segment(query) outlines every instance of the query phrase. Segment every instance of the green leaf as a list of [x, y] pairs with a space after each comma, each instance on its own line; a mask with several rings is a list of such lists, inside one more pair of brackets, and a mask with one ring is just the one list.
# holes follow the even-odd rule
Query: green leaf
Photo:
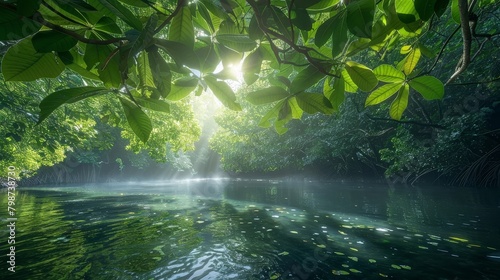
[[194, 29], [193, 25], [191, 12], [190, 7], [186, 6], [180, 9], [180, 10], [174, 17], [169, 28], [169, 34], [168, 36], [169, 40], [178, 42], [184, 44], [188, 49], [193, 49], [194, 45]]
[[411, 52], [407, 55], [403, 64], [402, 71], [403, 71], [405, 75], [409, 75], [414, 69], [418, 63], [419, 60], [421, 56], [421, 52], [419, 47], [414, 47]]
[[346, 92], [350, 92], [353, 93], [357, 92], [358, 88], [358, 87], [353, 81], [349, 75], [345, 68], [344, 68], [341, 73], [341, 75], [343, 79], [345, 84], [344, 87]]
[[293, 24], [301, 30], [306, 31], [308, 31], [312, 29], [312, 20], [308, 13], [306, 9], [299, 8], [291, 11], [291, 20]]
[[119, 2], [120, 1], [114, 0], [99, 0], [99, 2], [111, 12], [115, 15], [117, 16], [130, 26], [137, 30], [142, 30], [142, 24], [140, 20], [128, 9]]
[[141, 51], [151, 45], [153, 36], [154, 36], [154, 31], [156, 27], [157, 21], [157, 17], [154, 13], [148, 20], [144, 28], [140, 33], [140, 34], [134, 42], [129, 53], [129, 57], [133, 57]]
[[291, 83], [290, 90], [292, 94], [294, 94], [305, 90], [314, 85], [326, 75], [323, 73], [318, 69], [312, 65], [309, 65], [301, 71], [296, 76]]
[[35, 34], [32, 38], [32, 42], [34, 47], [36, 51], [42, 53], [46, 53], [54, 51], [61, 52], [66, 51], [70, 49], [76, 45], [78, 41], [72, 37], [62, 33], [55, 31], [52, 30], [48, 31], [41, 31]]
[[429, 20], [434, 13], [435, 3], [436, 5], [437, 0], [414, 0], [414, 3], [415, 9], [418, 13], [421, 19], [425, 21]]
[[460, 12], [458, 2], [458, 0], [450, 0], [452, 1], [451, 6], [451, 14], [453, 19], [456, 23], [460, 24], [461, 21], [460, 16]]
[[266, 128], [268, 128], [272, 125], [271, 122], [272, 119], [277, 118], [280, 111], [283, 105], [286, 101], [287, 100], [283, 100], [279, 102], [270, 110], [263, 116], [259, 123], [259, 126]]
[[372, 90], [378, 84], [378, 80], [372, 70], [365, 66], [361, 64], [351, 61], [346, 61], [345, 69], [351, 78], [354, 83], [358, 86], [360, 90], [367, 92]]
[[443, 15], [447, 8], [449, 4], [450, 0], [437, 0], [435, 4], [434, 10], [437, 16], [440, 17]]
[[243, 73], [243, 77], [247, 85], [251, 85], [252, 84], [259, 78], [259, 74], [261, 70], [261, 65], [263, 60], [263, 56], [261, 50], [260, 52], [260, 48], [257, 48], [257, 49], [248, 55], [243, 62], [242, 67], [241, 65], [241, 70]]
[[42, 25], [40, 23], [33, 21], [26, 17], [22, 17], [14, 12], [4, 8], [0, 8], [0, 40], [18, 40], [35, 33], [40, 29]]
[[195, 52], [199, 58], [201, 69], [200, 69], [202, 73], [210, 73], [214, 72], [220, 62], [219, 56], [217, 54], [214, 44], [210, 43], [210, 45], [199, 48], [195, 50]]
[[64, 104], [72, 103], [94, 96], [106, 93], [109, 93], [109, 89], [102, 87], [87, 87], [74, 88], [66, 89], [51, 93], [41, 101], [39, 106], [41, 111], [39, 117], [38, 124], [44, 120], [55, 110]]
[[112, 19], [108, 17], [103, 17], [94, 25], [93, 29], [96, 30], [109, 33], [120, 34], [122, 33], [121, 29], [118, 26], [113, 19]]
[[404, 23], [411, 23], [416, 21], [417, 19], [417, 14], [413, 1], [403, 0], [395, 0], [396, 11], [398, 16], [399, 20]]
[[169, 66], [162, 57], [157, 50], [148, 52], [148, 59], [149, 65], [151, 69], [150, 72], [152, 76], [153, 81], [161, 96], [164, 97], [168, 96], [171, 90], [171, 82], [172, 76], [171, 71]]
[[[114, 50], [111, 46], [107, 45], [99, 45], [87, 44], [85, 49], [84, 60], [87, 66], [87, 70], [90, 70], [94, 68], [97, 68], [99, 75], [100, 80], [104, 82], [107, 87], [119, 87], [121, 83], [121, 76], [119, 68], [119, 55], [116, 54], [110, 57]], [[89, 38], [97, 39], [97, 35], [96, 37], [93, 33]]]
[[358, 37], [367, 38], [372, 38], [372, 30], [375, 8], [375, 0], [357, 0], [359, 1], [352, 2], [347, 5], [347, 25], [351, 33]]
[[348, 28], [347, 24], [346, 15], [345, 13], [340, 13], [334, 17], [334, 26], [332, 36], [332, 57], [334, 58], [341, 54], [345, 47], [348, 41], [348, 33], [347, 35]]
[[375, 105], [380, 103], [386, 100], [392, 96], [402, 87], [403, 87], [403, 83], [389, 83], [391, 84], [386, 84], [378, 88], [371, 93], [368, 97], [365, 102], [365, 106]]
[[423, 98], [427, 100], [442, 99], [444, 95], [444, 86], [442, 82], [436, 78], [432, 76], [421, 76], [416, 78], [409, 81], [409, 85], [415, 90], [421, 94]]
[[312, 114], [319, 112], [323, 113], [328, 115], [333, 113], [334, 111], [330, 103], [323, 94], [309, 93], [302, 92], [296, 95], [297, 102], [300, 107], [303, 111], [307, 113]]
[[40, 78], [55, 78], [66, 68], [63, 62], [58, 60], [55, 54], [51, 53], [40, 53], [36, 51], [32, 44], [31, 37], [25, 39], [10, 47], [3, 57], [1, 68], [5, 81], [33, 81]]
[[392, 119], [399, 120], [401, 119], [403, 113], [407, 107], [408, 103], [409, 93], [409, 88], [408, 84], [405, 84], [404, 86], [400, 88], [397, 96], [392, 103], [390, 107], [390, 111], [389, 112]]
[[302, 110], [298, 104], [297, 100], [295, 96], [288, 98], [288, 103], [290, 107], [292, 119], [301, 119], [304, 111]]
[[17, 12], [18, 14], [23, 16], [28, 17], [32, 16], [39, 8], [41, 3], [41, 0], [30, 0], [28, 1], [18, 1], [17, 4]]
[[167, 103], [163, 101], [154, 99], [139, 97], [134, 97], [135, 101], [141, 106], [151, 110], [168, 113], [170, 112], [170, 105]]
[[178, 42], [171, 41], [163, 39], [154, 38], [153, 41], [156, 45], [166, 51], [171, 58], [175, 61], [177, 65], [181, 66], [184, 65], [194, 69], [200, 69], [200, 63], [197, 56], [193, 50], [187, 47], [183, 44]]
[[[288, 38], [291, 38], [291, 30], [289, 29], [290, 25], [290, 21], [286, 15], [281, 11], [281, 9], [275, 6], [272, 6], [271, 5], [269, 9], [267, 5], [265, 11], [263, 14], [264, 18], [269, 20], [271, 17], [274, 21], [274, 23], [267, 23], [269, 27], [270, 26], [277, 29], [281, 34]], [[271, 14], [269, 17], [269, 13]]]
[[323, 88], [323, 93], [328, 99], [335, 110], [338, 111], [339, 108], [345, 99], [345, 84], [344, 80], [341, 75], [341, 77], [339, 78], [335, 78], [334, 82], [332, 87], [331, 82], [332, 77], [329, 77], [325, 80]]
[[270, 87], [251, 92], [246, 96], [246, 99], [251, 103], [255, 105], [259, 105], [264, 104], [275, 102], [281, 100], [290, 96], [288, 92], [282, 88], [277, 86], [270, 86]]
[[330, 17], [318, 27], [317, 31], [316, 31], [314, 43], [319, 48], [323, 46], [332, 36], [333, 31], [335, 26], [335, 21], [336, 17]]
[[139, 87], [148, 89], [151, 88], [155, 88], [155, 85], [153, 76], [150, 65], [149, 59], [149, 55], [146, 51], [142, 51], [137, 58], [137, 65], [136, 63], [137, 74], [139, 78]]
[[189, 95], [192, 91], [193, 92], [198, 84], [198, 79], [193, 77], [184, 77], [186, 78], [181, 78], [174, 81], [169, 94], [165, 98], [172, 101], [177, 101], [182, 99]]
[[141, 108], [131, 101], [125, 98], [120, 97], [120, 101], [122, 105], [124, 112], [130, 127], [135, 134], [141, 141], [145, 143], [149, 138], [150, 134], [152, 130], [152, 126], [150, 118], [141, 110]]
[[397, 70], [394, 66], [386, 64], [382, 64], [375, 68], [373, 71], [375, 75], [378, 79], [379, 81], [392, 83], [393, 82], [402, 82], [405, 80], [405, 76], [401, 71]]
[[207, 75], [204, 79], [208, 86], [211, 90], [214, 95], [219, 99], [223, 105], [232, 110], [241, 111], [241, 106], [236, 101], [236, 97], [234, 93], [230, 87], [225, 83], [221, 81], [218, 81], [214, 78]]
[[249, 37], [248, 35], [236, 34], [217, 34], [216, 37], [217, 41], [223, 45], [229, 48], [238, 52], [244, 52], [253, 50], [256, 46], [256, 42]]

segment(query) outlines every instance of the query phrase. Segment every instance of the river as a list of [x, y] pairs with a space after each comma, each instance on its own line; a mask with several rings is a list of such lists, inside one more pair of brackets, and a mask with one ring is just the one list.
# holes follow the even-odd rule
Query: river
[[[3, 256], [0, 274], [9, 277], [5, 279], [276, 279], [500, 279], [500, 263], [494, 260], [500, 250], [500, 195], [498, 190], [487, 190], [435, 187], [420, 188], [367, 184], [211, 179], [158, 182], [138, 182], [92, 185], [19, 187], [16, 196], [16, 272], [8, 272], [5, 255], [9, 253], [8, 228], [2, 225], [0, 251]], [[2, 192], [0, 214], [3, 225], [7, 224], [7, 195]]]

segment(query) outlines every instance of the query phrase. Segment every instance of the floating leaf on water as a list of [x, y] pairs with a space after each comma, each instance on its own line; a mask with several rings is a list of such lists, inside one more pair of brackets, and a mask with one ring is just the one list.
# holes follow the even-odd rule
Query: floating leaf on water
[[362, 272], [356, 269], [352, 268], [348, 270], [354, 273], [360, 273]]
[[487, 247], [487, 249], [494, 250], [498, 250], [496, 248], [492, 247]]
[[479, 248], [482, 246], [475, 244], [468, 244], [467, 247], [470, 248]]
[[343, 228], [346, 228], [351, 229], [353, 227], [349, 225], [342, 225]]
[[354, 248], [351, 247], [350, 250], [358, 252], [356, 251], [360, 251], [358, 249]]
[[356, 262], [358, 262], [358, 258], [356, 257], [349, 256], [348, 258]]
[[450, 237], [451, 241], [452, 240], [463, 242], [468, 242], [468, 240], [466, 239], [461, 238], [457, 237]]
[[348, 235], [344, 232], [339, 230], [338, 232], [343, 235]]
[[290, 233], [294, 234], [298, 234], [298, 232], [296, 231], [290, 231]]
[[326, 248], [326, 246], [322, 244], [318, 244], [317, 247], [322, 248]]
[[196, 222], [200, 224], [203, 223], [205, 222], [202, 220], [199, 220]]
[[418, 248], [427, 250], [428, 248], [429, 247], [422, 246], [418, 246]]
[[255, 254], [251, 254], [252, 257], [257, 257], [259, 256]]
[[274, 280], [279, 278], [281, 275], [282, 274], [277, 273], [273, 274], [271, 277], [270, 275], [270, 280]]
[[379, 274], [380, 276], [386, 278], [388, 277], [388, 275], [380, 273]]
[[349, 275], [350, 273], [348, 271], [342, 270], [332, 270], [332, 274], [337, 275]]
[[346, 255], [344, 253], [340, 252], [333, 252], [337, 255], [341, 255], [339, 256]]
[[161, 259], [161, 257], [153, 257], [153, 260], [160, 261]]
[[372, 259], [369, 259], [369, 262], [372, 263], [376, 263], [376, 260]]
[[391, 265], [392, 268], [400, 270], [401, 268], [401, 266], [394, 264]]
[[411, 267], [406, 265], [400, 265], [400, 267], [406, 270], [411, 270]]
[[285, 256], [289, 254], [289, 252], [285, 251], [282, 252], [277, 255]]
[[346, 264], [342, 264], [342, 267], [347, 268], [350, 266]]

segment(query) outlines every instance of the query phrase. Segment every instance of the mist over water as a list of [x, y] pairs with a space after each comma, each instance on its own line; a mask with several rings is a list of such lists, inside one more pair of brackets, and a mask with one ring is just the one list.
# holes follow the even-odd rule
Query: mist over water
[[[136, 182], [56, 187], [19, 188], [19, 208], [17, 256], [18, 268], [14, 279], [334, 279], [339, 276], [348, 279], [372, 279], [376, 278], [409, 279], [492, 279], [500, 277], [500, 269], [492, 257], [500, 250], [500, 226], [497, 218], [500, 213], [499, 191], [460, 189], [443, 189], [391, 188], [381, 185], [361, 185], [307, 182], [290, 182], [255, 180], [233, 180], [221, 178], [144, 182]], [[6, 251], [5, 244], [1, 244], [0, 250]]]

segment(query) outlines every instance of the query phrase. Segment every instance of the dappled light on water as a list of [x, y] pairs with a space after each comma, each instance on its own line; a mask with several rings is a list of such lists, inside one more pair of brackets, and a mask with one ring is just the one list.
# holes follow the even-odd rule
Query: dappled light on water
[[[171, 182], [157, 182], [86, 186], [33, 188], [25, 189], [19, 193], [19, 269], [16, 275], [25, 279], [60, 279], [69, 275], [75, 279], [257, 279], [324, 279], [349, 276], [345, 279], [376, 279], [381, 278], [404, 279], [494, 279], [500, 276], [500, 268], [489, 256], [495, 256], [500, 249], [500, 233], [496, 218], [500, 212], [497, 192], [482, 192], [469, 190], [437, 191], [308, 183], [294, 183], [194, 179]], [[47, 260], [58, 264], [48, 266]]]

